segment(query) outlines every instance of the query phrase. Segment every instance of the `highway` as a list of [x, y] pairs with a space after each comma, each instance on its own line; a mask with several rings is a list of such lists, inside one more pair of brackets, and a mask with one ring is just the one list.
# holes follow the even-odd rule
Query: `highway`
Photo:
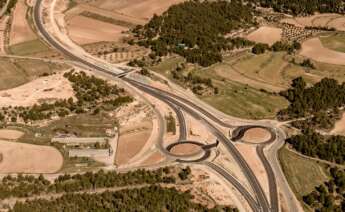
[[[203, 123], [217, 138], [234, 158], [244, 174], [254, 192], [256, 199], [252, 198], [248, 191], [235, 179], [231, 180], [232, 176], [219, 167], [216, 169], [214, 165], [206, 164], [234, 185], [246, 199], [251, 207], [255, 211], [278, 211], [279, 209], [277, 190], [273, 171], [263, 152], [258, 152], [259, 156], [263, 162], [269, 178], [270, 185], [271, 207], [262, 188], [255, 175], [241, 154], [229, 139], [216, 127], [208, 120], [210, 120], [224, 127], [234, 127], [231, 125], [224, 122], [203, 108], [186, 99], [174, 94], [150, 86], [125, 77], [123, 77], [122, 80], [128, 83], [142, 91], [159, 99], [168, 104], [174, 111], [180, 124], [180, 136], [179, 140], [185, 140], [187, 134], [185, 121], [181, 109]], [[33, 15], [34, 21], [38, 30], [48, 43], [65, 55], [75, 61], [83, 64], [93, 70], [96, 70], [117, 77], [123, 74], [116, 74], [110, 70], [101, 66], [96, 63], [91, 62], [84, 58], [71, 52], [53, 38], [46, 30], [41, 21], [40, 7], [43, 0], [37, 0], [33, 10]], [[270, 184], [272, 179], [275, 184], [275, 185]]]
[[[147, 85], [142, 83], [137, 82], [134, 80], [126, 78], [123, 78], [124, 81], [128, 82], [140, 90], [150, 94], [163, 101], [167, 101], [173, 103], [181, 108], [193, 117], [198, 120], [205, 124], [208, 128], [226, 148], [228, 151], [234, 158], [245, 175], [249, 182], [254, 192], [263, 211], [271, 211], [268, 201], [261, 186], [253, 172], [240, 153], [237, 149], [228, 138], [225, 137], [223, 133], [214, 126], [206, 119], [197, 112], [196, 113], [195, 108], [192, 109], [179, 101], [170, 96], [168, 92], [161, 92], [161, 90]], [[207, 114], [203, 114], [206, 116], [207, 118]]]

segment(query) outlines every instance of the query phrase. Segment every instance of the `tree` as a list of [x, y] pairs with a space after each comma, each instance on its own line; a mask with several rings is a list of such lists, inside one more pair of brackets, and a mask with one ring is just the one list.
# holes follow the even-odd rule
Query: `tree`
[[269, 49], [269, 46], [267, 44], [257, 43], [257, 45], [256, 43], [252, 49], [252, 53], [257, 54], [261, 54], [265, 53], [265, 51]]

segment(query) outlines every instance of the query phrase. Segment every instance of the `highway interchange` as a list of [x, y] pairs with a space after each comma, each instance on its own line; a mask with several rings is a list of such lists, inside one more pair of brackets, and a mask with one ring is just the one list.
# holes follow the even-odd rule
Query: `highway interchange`
[[[136, 88], [142, 92], [152, 96], [167, 104], [175, 112], [179, 125], [179, 138], [177, 142], [186, 142], [187, 134], [185, 119], [183, 112], [198, 120], [216, 137], [218, 141], [236, 161], [247, 180], [255, 196], [234, 177], [221, 167], [207, 160], [214, 145], [204, 149], [205, 153], [202, 157], [196, 160], [189, 161], [171, 154], [168, 148], [163, 146], [163, 136], [162, 132], [160, 133], [161, 141], [158, 146], [162, 153], [181, 162], [198, 163], [207, 166], [213, 170], [234, 186], [243, 196], [253, 211], [271, 211], [273, 212], [280, 211], [279, 206], [278, 189], [277, 187], [276, 174], [264, 152], [264, 148], [268, 145], [275, 145], [274, 142], [278, 142], [282, 143], [285, 136], [284, 132], [274, 126], [265, 125], [252, 121], [250, 125], [246, 126], [240, 126], [235, 130], [232, 138], [227, 138], [221, 130], [215, 125], [227, 128], [232, 128], [237, 127], [223, 121], [206, 109], [199, 105], [176, 94], [171, 93], [151, 86], [137, 81], [131, 78], [126, 76], [126, 71], [121, 70], [110, 67], [104, 61], [104, 65], [100, 65], [99, 62], [91, 61], [83, 55], [79, 55], [69, 49], [48, 32], [42, 22], [42, 10], [41, 5], [44, 0], [37, 0], [33, 10], [33, 16], [36, 27], [41, 36], [45, 41], [70, 59], [81, 64], [91, 70], [105, 73], [113, 77], [117, 77], [124, 82], [131, 86]], [[269, 187], [269, 200], [253, 171], [244, 158], [235, 146], [233, 142], [240, 140], [246, 130], [253, 126], [265, 127], [271, 134], [270, 140], [263, 144], [257, 146], [257, 154], [262, 162], [268, 177]], [[161, 116], [161, 124], [165, 125], [164, 121]], [[298, 207], [291, 205], [292, 208]]]

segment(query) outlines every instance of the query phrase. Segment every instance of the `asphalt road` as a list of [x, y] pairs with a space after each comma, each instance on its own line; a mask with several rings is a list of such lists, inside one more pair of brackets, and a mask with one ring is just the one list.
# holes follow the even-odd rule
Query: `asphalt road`
[[[179, 101], [170, 96], [167, 92], [161, 92], [161, 90], [135, 81], [127, 78], [123, 78], [123, 80], [131, 84], [136, 87], [140, 90], [150, 94], [164, 101], [168, 101], [178, 106], [195, 118], [205, 124], [208, 128], [226, 148], [228, 151], [234, 158], [245, 175], [249, 182], [257, 198], [262, 211], [271, 211], [268, 201], [261, 186], [253, 172], [240, 153], [230, 140], [227, 139], [221, 131], [220, 131], [207, 120], [201, 116], [198, 112], [195, 111], [195, 108], [192, 109]], [[207, 114], [204, 114], [207, 118]]]
[[[179, 112], [180, 108], [192, 115], [195, 118], [205, 123], [211, 131], [226, 148], [229, 152], [235, 159], [239, 165], [249, 182], [256, 196], [257, 200], [259, 204], [258, 211], [271, 211], [271, 209], [262, 188], [253, 172], [248, 165], [242, 156], [231, 142], [222, 133], [207, 120], [202, 117], [199, 113], [203, 114], [204, 116], [220, 125], [227, 127], [233, 127], [229, 124], [225, 123], [209, 112], [201, 107], [188, 100], [174, 94], [136, 82], [132, 80], [124, 78], [124, 80], [133, 85], [140, 88], [140, 90], [143, 90], [151, 95], [154, 95], [158, 98], [170, 102], [179, 107], [176, 114], [177, 114], [179, 120]], [[85, 59], [74, 54], [54, 40], [46, 30], [41, 22], [40, 15], [40, 6], [43, 0], [38, 0], [34, 6], [34, 20], [38, 30], [48, 43], [53, 46], [58, 50], [73, 60], [83, 64], [90, 68], [115, 76], [119, 76], [119, 75], [94, 63], [90, 62]], [[244, 196], [246, 195], [241, 192]]]

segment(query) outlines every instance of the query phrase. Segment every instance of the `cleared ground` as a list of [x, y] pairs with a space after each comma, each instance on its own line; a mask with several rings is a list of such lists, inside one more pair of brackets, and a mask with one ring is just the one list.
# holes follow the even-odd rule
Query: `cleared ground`
[[132, 158], [142, 149], [149, 138], [151, 134], [152, 128], [152, 122], [148, 121], [143, 121], [143, 122], [133, 125], [121, 128], [120, 129], [120, 133], [116, 154], [115, 163], [120, 166], [121, 165], [125, 165]]
[[306, 41], [302, 43], [302, 49], [300, 53], [303, 56], [310, 58], [319, 62], [334, 64], [339, 65], [345, 65], [345, 53], [335, 51], [324, 47], [321, 42], [319, 38], [313, 38]]
[[301, 200], [302, 196], [307, 194], [311, 192], [315, 189], [315, 186], [317, 186], [328, 180], [327, 173], [326, 175], [325, 170], [322, 165], [316, 162], [302, 157], [292, 152], [285, 147], [279, 151], [279, 159], [286, 177], [292, 189], [297, 196], [297, 198]]
[[0, 129], [0, 139], [10, 140], [14, 140], [19, 138], [24, 135], [24, 133], [20, 131], [11, 129]]
[[0, 173], [54, 173], [58, 171], [62, 167], [63, 163], [63, 158], [60, 152], [56, 149], [52, 147], [46, 146], [41, 146], [22, 143], [4, 141], [0, 140], [0, 152], [3, 158], [0, 164]]
[[335, 123], [334, 129], [330, 132], [333, 134], [345, 136], [345, 114], [343, 113], [342, 118], [338, 121]]
[[265, 43], [271, 45], [277, 41], [281, 41], [282, 29], [274, 27], [262, 26], [264, 27], [261, 27], [255, 31], [251, 33], [247, 36], [247, 39], [256, 42], [261, 43]]
[[34, 80], [21, 86], [7, 90], [0, 91], [0, 107], [17, 106], [22, 106], [26, 107], [41, 103], [43, 101], [48, 100], [50, 101], [60, 99], [67, 99], [74, 96], [74, 91], [72, 87], [70, 82], [61, 73], [45, 77], [42, 77]]
[[17, 87], [33, 80], [44, 74], [50, 74], [62, 70], [66, 68], [66, 66], [58, 64], [45, 62], [39, 60], [23, 59], [16, 59], [0, 58], [0, 79], [2, 83], [0, 83], [0, 90], [8, 89]]

